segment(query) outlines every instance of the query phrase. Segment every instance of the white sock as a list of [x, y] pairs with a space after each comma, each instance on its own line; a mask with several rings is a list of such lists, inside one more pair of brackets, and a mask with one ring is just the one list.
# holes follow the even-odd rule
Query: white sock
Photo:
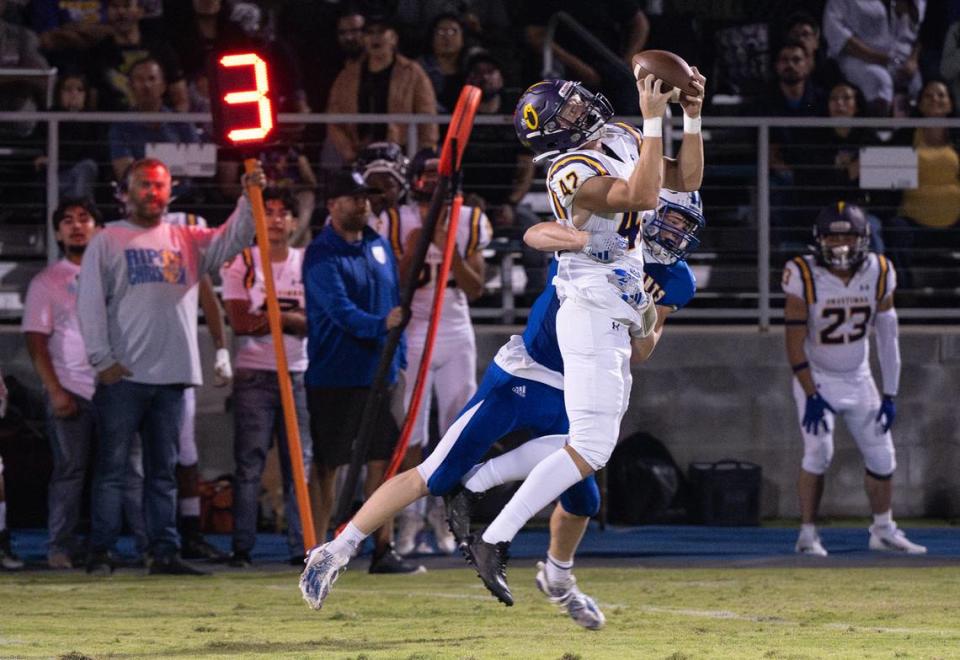
[[547, 556], [547, 561], [545, 564], [545, 572], [547, 580], [549, 584], [564, 584], [570, 581], [572, 574], [573, 561], [564, 562], [554, 558], [548, 551]]
[[351, 522], [350, 522], [336, 538], [331, 541], [328, 548], [331, 552], [336, 553], [347, 551], [352, 554], [354, 550], [360, 546], [368, 535], [364, 533]]
[[816, 525], [811, 523], [803, 523], [801, 526], [801, 536], [812, 538], [816, 537]]
[[892, 514], [892, 510], [885, 511], [887, 512], [877, 514], [873, 514], [873, 520], [875, 526], [889, 527], [893, 524]]
[[482, 464], [470, 474], [463, 484], [470, 492], [481, 493], [501, 484], [521, 480], [527, 477], [533, 468], [548, 456], [564, 446], [568, 438], [568, 435], [552, 435], [532, 439], [511, 451], [496, 457]]
[[0, 501], [0, 531], [6, 529], [6, 501]]
[[179, 499], [179, 510], [181, 518], [190, 516], [199, 518], [201, 509], [199, 496], [193, 496]]
[[490, 543], [510, 541], [531, 517], [552, 502], [568, 488], [583, 478], [569, 453], [564, 448], [554, 452], [535, 467], [521, 486], [494, 521], [487, 527], [482, 536], [483, 541]]

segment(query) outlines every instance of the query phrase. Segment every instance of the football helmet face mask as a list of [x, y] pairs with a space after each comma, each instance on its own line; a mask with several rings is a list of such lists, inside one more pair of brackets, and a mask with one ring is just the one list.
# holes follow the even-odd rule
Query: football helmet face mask
[[657, 263], [670, 264], [686, 258], [690, 252], [700, 246], [699, 235], [706, 224], [702, 209], [702, 199], [699, 192], [676, 192], [663, 189], [660, 193], [658, 205], [655, 211], [645, 213], [643, 220], [643, 236], [646, 256]]
[[360, 173], [366, 183], [371, 175], [380, 173], [387, 174], [396, 179], [402, 190], [398, 201], [402, 202], [409, 189], [407, 174], [410, 162], [400, 145], [392, 142], [374, 142], [361, 150], [354, 165], [354, 170]]
[[536, 153], [535, 161], [573, 149], [594, 138], [614, 113], [612, 105], [602, 94], [593, 94], [578, 82], [562, 80], [544, 80], [529, 87], [521, 97], [514, 113], [514, 128], [521, 143]]
[[819, 263], [826, 267], [844, 271], [856, 270], [862, 264], [869, 250], [870, 227], [862, 210], [858, 207], [841, 201], [824, 209], [819, 213], [813, 229], [816, 257]]
[[408, 169], [409, 187], [412, 199], [419, 202], [426, 202], [430, 200], [439, 180], [439, 154], [435, 149], [426, 148], [419, 151], [412, 160]]

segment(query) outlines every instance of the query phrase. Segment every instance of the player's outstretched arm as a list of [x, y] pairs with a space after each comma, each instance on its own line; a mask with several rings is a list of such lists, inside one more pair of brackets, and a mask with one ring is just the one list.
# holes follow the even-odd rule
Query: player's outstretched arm
[[533, 249], [546, 252], [571, 251], [581, 251], [585, 246], [589, 237], [588, 232], [581, 231], [567, 225], [563, 225], [556, 222], [541, 222], [527, 229], [523, 237], [524, 243]]
[[644, 119], [643, 134], [638, 161], [629, 177], [593, 176], [582, 183], [574, 199], [575, 218], [581, 214], [577, 211], [586, 211], [595, 213], [650, 210], [656, 208], [663, 179], [663, 161], [662, 118], [672, 92], [661, 92], [662, 81], [654, 79], [652, 74], [637, 82], [640, 109]]
[[701, 114], [705, 93], [706, 78], [693, 66], [694, 79], [692, 83], [699, 93], [696, 97], [681, 95], [681, 103], [684, 113], [684, 122], [683, 137], [676, 161], [665, 157], [664, 186], [671, 190], [686, 192], [698, 190], [702, 183], [704, 165], [703, 144], [701, 130]]

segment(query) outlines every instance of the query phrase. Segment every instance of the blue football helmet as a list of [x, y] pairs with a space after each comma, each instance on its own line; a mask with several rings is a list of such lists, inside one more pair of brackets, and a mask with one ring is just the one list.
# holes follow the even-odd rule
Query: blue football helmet
[[521, 143], [537, 154], [536, 160], [574, 149], [597, 136], [604, 124], [611, 119], [614, 113], [612, 105], [602, 94], [590, 92], [578, 82], [563, 80], [546, 80], [537, 83], [528, 88], [521, 97], [514, 113], [514, 128]]
[[688, 254], [700, 245], [699, 235], [705, 225], [700, 192], [677, 192], [661, 189], [658, 205], [655, 211], [645, 213], [643, 221], [643, 233], [646, 255], [656, 262], [666, 264], [671, 264], [686, 258]]

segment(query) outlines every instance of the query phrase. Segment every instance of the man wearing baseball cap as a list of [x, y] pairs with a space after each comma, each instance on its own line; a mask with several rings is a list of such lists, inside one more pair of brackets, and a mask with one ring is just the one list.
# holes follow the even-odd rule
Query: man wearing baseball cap
[[[336, 468], [352, 461], [352, 445], [388, 333], [402, 322], [397, 264], [389, 244], [366, 224], [370, 213], [369, 196], [380, 191], [365, 184], [360, 173], [344, 170], [336, 172], [327, 185], [328, 223], [307, 249], [303, 269], [308, 325], [308, 363], [306, 382], [313, 452], [317, 464], [322, 502], [315, 521], [320, 541], [324, 542], [333, 507]], [[400, 432], [389, 408], [390, 396], [385, 396], [381, 410], [377, 410], [378, 425], [365, 458], [367, 469], [365, 493], [372, 493], [380, 483]], [[387, 524], [376, 533], [376, 547], [370, 568], [370, 573], [412, 573], [423, 568], [406, 563], [392, 548], [392, 525]], [[395, 387], [400, 370], [405, 367], [405, 347], [402, 340], [391, 367], [387, 385]]]

